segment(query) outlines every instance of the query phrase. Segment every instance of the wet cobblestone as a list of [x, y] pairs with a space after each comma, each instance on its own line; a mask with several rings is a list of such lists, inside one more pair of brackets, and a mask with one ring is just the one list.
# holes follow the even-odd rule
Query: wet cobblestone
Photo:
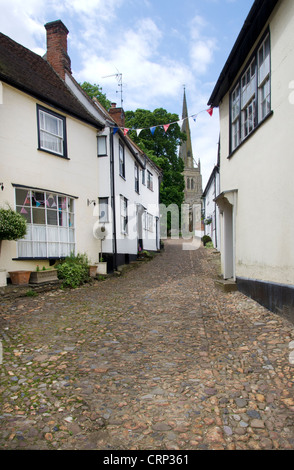
[[143, 263], [118, 278], [114, 277], [73, 290], [48, 292], [37, 296], [2, 300], [0, 322], [3, 353], [0, 375], [0, 449], [51, 450], [243, 450], [294, 449], [294, 366], [292, 357], [294, 349], [294, 326], [238, 292], [224, 293], [214, 287], [217, 271], [217, 256], [203, 247], [197, 250], [184, 250], [178, 241], [165, 242], [165, 250], [148, 263]]

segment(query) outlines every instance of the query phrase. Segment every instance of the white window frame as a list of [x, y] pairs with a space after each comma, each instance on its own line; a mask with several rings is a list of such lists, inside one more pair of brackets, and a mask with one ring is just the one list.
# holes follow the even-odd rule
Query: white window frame
[[[67, 158], [66, 131], [66, 119], [65, 117], [43, 107], [37, 104], [38, 139], [38, 149], [62, 157]], [[51, 122], [51, 128], [49, 127]]]
[[120, 198], [120, 207], [121, 227], [121, 233], [125, 235], [129, 234], [128, 233], [128, 199], [121, 195]]
[[271, 96], [270, 63], [271, 52], [270, 43], [270, 34], [268, 31], [260, 44], [256, 49], [250, 60], [249, 64], [239, 78], [230, 95], [230, 151], [233, 152], [257, 127], [271, 112]]
[[152, 191], [153, 191], [153, 175], [148, 169], [147, 171], [147, 188]]
[[108, 156], [107, 155], [107, 135], [97, 136], [97, 151], [98, 157]]
[[15, 190], [16, 211], [22, 215], [27, 220], [27, 233], [24, 238], [17, 242], [17, 250], [19, 258], [41, 259], [57, 259], [64, 258], [76, 250], [75, 233], [75, 198], [70, 196], [49, 191], [22, 187], [16, 187]]
[[108, 207], [109, 202], [109, 198], [107, 197], [99, 197], [99, 222], [104, 223], [108, 223], [109, 221], [109, 205]]
[[119, 143], [119, 174], [121, 177], [125, 179], [125, 149], [123, 144], [120, 140]]
[[139, 167], [137, 163], [135, 161], [134, 166], [134, 174], [135, 190], [138, 194], [139, 192]]

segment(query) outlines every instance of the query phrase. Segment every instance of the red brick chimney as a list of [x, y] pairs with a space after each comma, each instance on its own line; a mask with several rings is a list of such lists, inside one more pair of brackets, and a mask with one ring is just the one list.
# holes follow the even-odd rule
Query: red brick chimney
[[47, 50], [46, 59], [63, 80], [65, 79], [65, 71], [71, 73], [71, 62], [70, 58], [67, 53], [67, 36], [69, 32], [61, 20], [58, 20], [45, 24], [45, 28], [47, 32]]
[[116, 103], [112, 103], [111, 106], [110, 110], [109, 108], [109, 113], [120, 128], [125, 126], [125, 114], [123, 108], [118, 108], [116, 107]]

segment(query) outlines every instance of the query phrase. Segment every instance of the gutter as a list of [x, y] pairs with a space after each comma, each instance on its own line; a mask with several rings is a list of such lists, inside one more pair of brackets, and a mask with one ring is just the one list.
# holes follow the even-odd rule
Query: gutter
[[117, 271], [117, 239], [116, 234], [117, 236], [116, 227], [116, 216], [115, 193], [115, 183], [114, 162], [113, 139], [113, 129], [110, 129], [110, 172], [111, 194], [111, 200], [112, 214], [113, 218], [112, 225], [113, 235], [112, 233], [113, 238], [112, 242], [113, 244], [113, 269]]

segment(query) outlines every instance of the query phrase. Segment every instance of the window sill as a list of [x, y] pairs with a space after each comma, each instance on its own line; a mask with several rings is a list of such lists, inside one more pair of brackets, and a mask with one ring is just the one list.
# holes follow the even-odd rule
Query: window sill
[[252, 135], [254, 135], [259, 128], [270, 118], [273, 116], [274, 112], [272, 110], [255, 128], [242, 142], [229, 154], [227, 158], [229, 159], [233, 157], [236, 152], [250, 139]]
[[30, 260], [34, 261], [43, 260], [57, 260], [64, 259], [67, 257], [65, 256], [63, 257], [20, 257], [12, 258], [13, 261], [26, 261]]
[[57, 153], [41, 148], [38, 147], [38, 151], [46, 153], [63, 159], [65, 160], [69, 160], [71, 159], [67, 156], [61, 155]]

